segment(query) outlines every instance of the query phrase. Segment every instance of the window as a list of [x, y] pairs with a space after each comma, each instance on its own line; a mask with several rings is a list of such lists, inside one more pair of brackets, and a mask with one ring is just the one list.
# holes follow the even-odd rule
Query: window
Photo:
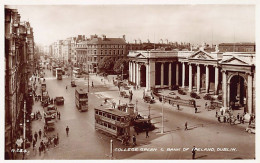
[[117, 117], [117, 121], [120, 121], [120, 117]]
[[101, 52], [101, 56], [103, 52], [103, 51], [102, 49]]
[[109, 54], [111, 54], [111, 50], [110, 49]]
[[99, 115], [102, 115], [102, 113], [103, 112], [99, 111]]
[[112, 128], [111, 124], [108, 124], [108, 128], [112, 129], [110, 128]]
[[114, 56], [116, 54], [116, 50], [114, 50]]
[[112, 114], [112, 119], [115, 120], [115, 116], [113, 115]]

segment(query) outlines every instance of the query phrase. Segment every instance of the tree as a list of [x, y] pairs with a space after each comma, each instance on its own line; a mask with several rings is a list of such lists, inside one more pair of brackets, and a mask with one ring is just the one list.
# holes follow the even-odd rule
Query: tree
[[113, 66], [115, 63], [114, 58], [109, 56], [106, 56], [100, 60], [98, 66], [99, 71], [102, 72], [107, 72], [105, 73], [111, 72], [112, 69], [113, 71]]
[[129, 67], [129, 62], [128, 58], [121, 58], [117, 60], [114, 65], [113, 70], [118, 74], [122, 73], [122, 65], [123, 67], [123, 73], [126, 73], [128, 71]]

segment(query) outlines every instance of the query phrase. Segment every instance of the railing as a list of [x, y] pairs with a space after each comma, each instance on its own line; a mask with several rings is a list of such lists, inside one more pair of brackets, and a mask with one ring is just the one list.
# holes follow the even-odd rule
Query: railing
[[104, 126], [99, 124], [95, 123], [95, 129], [98, 129], [113, 135], [117, 136], [117, 131]]

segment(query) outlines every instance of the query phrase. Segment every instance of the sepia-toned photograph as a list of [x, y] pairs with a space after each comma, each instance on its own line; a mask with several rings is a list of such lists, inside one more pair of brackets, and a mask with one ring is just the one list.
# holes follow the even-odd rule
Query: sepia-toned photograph
[[120, 5], [9, 5], [5, 4], [4, 9], [4, 83], [5, 87], [4, 116], [5, 125], [4, 160], [232, 160], [236, 159], [249, 160], [256, 160], [255, 128], [256, 110], [256, 76], [255, 5], [245, 4], [240, 5], [232, 4], [190, 4]]

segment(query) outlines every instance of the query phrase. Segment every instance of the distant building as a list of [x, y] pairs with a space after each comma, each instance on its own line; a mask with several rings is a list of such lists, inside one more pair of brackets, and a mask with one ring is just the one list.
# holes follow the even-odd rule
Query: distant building
[[85, 41], [82, 42], [77, 44], [76, 48], [77, 54], [77, 61], [80, 66], [84, 71], [88, 71], [92, 73], [97, 73], [98, 71], [98, 63], [103, 57], [108, 56], [114, 57], [115, 60], [125, 56], [127, 55], [125, 37], [124, 35], [123, 38], [108, 38], [104, 35], [103, 34], [102, 38], [97, 36], [98, 35], [91, 35], [91, 37]]

